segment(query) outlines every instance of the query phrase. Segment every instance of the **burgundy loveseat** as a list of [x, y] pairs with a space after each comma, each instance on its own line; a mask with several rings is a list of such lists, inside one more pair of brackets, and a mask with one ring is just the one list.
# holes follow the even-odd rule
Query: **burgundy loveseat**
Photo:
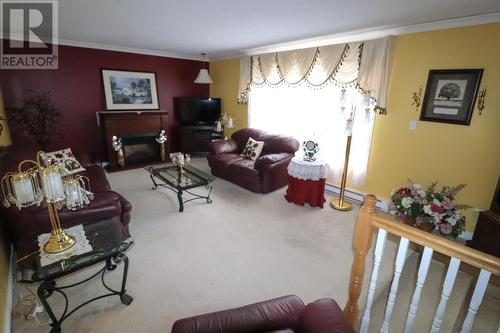
[[298, 296], [286, 296], [241, 307], [212, 313], [205, 314], [179, 320], [174, 323], [171, 333], [273, 333], [295, 332], [300, 333], [354, 333], [355, 331], [335, 301], [329, 298], [320, 299], [306, 306]]
[[[289, 163], [295, 153], [299, 148], [299, 143], [295, 138], [268, 134], [266, 132], [256, 129], [246, 128], [237, 131], [231, 135], [231, 139], [217, 141], [210, 143], [210, 152], [208, 156], [208, 161], [212, 174], [230, 181], [254, 192], [261, 193], [269, 193], [286, 185], [288, 176], [287, 169]], [[258, 141], [264, 141], [264, 145], [263, 150], [260, 156], [256, 161], [240, 156], [247, 142], [249, 137]]]
[[[103, 169], [97, 165], [92, 165], [88, 157], [77, 154], [76, 158], [87, 171], [81, 173], [89, 178], [91, 189], [94, 194], [94, 199], [88, 207], [75, 211], [69, 211], [63, 208], [59, 213], [60, 220], [63, 227], [69, 227], [84, 223], [90, 223], [114, 217], [119, 218], [123, 227], [123, 238], [129, 237], [128, 225], [130, 220], [131, 204], [119, 194], [112, 191]], [[16, 250], [25, 249], [24, 243], [32, 239], [36, 239], [37, 235], [51, 230], [47, 208], [43, 205], [39, 207], [35, 206], [21, 209], [14, 206], [6, 208], [1, 204], [0, 213], [3, 217], [9, 237]], [[17, 170], [18, 163], [26, 159], [36, 159], [37, 147], [19, 146], [12, 145], [4, 149], [0, 154], [0, 177], [4, 176], [6, 172]], [[4, 198], [1, 194], [2, 203]]]

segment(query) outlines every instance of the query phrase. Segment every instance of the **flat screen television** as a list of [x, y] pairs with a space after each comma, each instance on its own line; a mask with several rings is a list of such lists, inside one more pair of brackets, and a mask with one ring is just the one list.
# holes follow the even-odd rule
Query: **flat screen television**
[[221, 117], [221, 102], [220, 98], [210, 98], [206, 99], [200, 98], [186, 98], [179, 98], [179, 116], [181, 125], [212, 125]]

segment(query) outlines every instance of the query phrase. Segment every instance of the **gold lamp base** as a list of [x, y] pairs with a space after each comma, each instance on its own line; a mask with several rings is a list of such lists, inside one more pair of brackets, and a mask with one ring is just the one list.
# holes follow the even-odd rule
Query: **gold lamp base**
[[352, 204], [344, 200], [343, 199], [341, 203], [340, 197], [336, 199], [332, 199], [330, 202], [330, 206], [335, 209], [337, 210], [344, 211], [348, 211], [352, 210]]
[[64, 229], [57, 229], [52, 231], [49, 239], [44, 246], [44, 251], [47, 253], [57, 253], [62, 252], [69, 249], [75, 245], [76, 241], [74, 237], [66, 234]]

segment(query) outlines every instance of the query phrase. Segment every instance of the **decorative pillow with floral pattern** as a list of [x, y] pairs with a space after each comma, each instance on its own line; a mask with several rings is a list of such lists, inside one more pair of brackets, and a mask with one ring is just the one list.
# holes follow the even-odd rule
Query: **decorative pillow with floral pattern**
[[73, 174], [84, 171], [86, 170], [81, 165], [76, 159], [73, 154], [71, 148], [61, 150], [42, 154], [43, 163], [47, 166], [50, 165], [57, 165], [66, 170], [67, 170], [68, 174]]
[[242, 156], [244, 157], [255, 161], [260, 155], [263, 149], [264, 145], [264, 141], [257, 141], [253, 139], [250, 137], [247, 142], [245, 147], [241, 155]]

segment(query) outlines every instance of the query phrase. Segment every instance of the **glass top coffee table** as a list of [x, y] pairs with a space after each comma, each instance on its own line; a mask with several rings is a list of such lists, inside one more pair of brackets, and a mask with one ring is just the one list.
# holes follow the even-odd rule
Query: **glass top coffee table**
[[[185, 203], [194, 200], [203, 199], [207, 201], [207, 203], [212, 203], [210, 196], [212, 189], [212, 183], [216, 178], [206, 173], [191, 166], [184, 167], [182, 170], [178, 167], [173, 165], [167, 166], [153, 166], [145, 168], [149, 173], [153, 184], [153, 191], [159, 187], [163, 187], [171, 190], [176, 193], [179, 203], [179, 212], [183, 212]], [[208, 192], [206, 196], [198, 194], [192, 192], [192, 189], [198, 188], [203, 186]], [[186, 192], [189, 197], [186, 201], [183, 196]]]
[[[20, 242], [17, 249], [19, 260], [17, 266], [18, 282], [41, 282], [37, 291], [39, 298], [51, 320], [51, 333], [56, 333], [61, 331], [62, 322], [80, 308], [94, 301], [111, 296], [119, 296], [123, 304], [128, 305], [133, 301], [132, 297], [126, 293], [126, 285], [129, 262], [125, 252], [135, 243], [125, 230], [119, 219], [117, 217], [82, 225], [85, 236], [91, 248], [90, 251], [82, 254], [72, 255], [73, 248], [66, 250], [61, 257], [56, 257], [53, 262], [43, 266], [39, 252], [38, 237], [27, 238], [25, 242]], [[103, 286], [107, 289], [107, 293], [91, 299], [69, 310], [69, 300], [64, 291], [89, 281], [100, 276]], [[55, 281], [62, 277], [100, 263], [104, 263], [104, 267], [91, 276], [79, 282], [63, 286], [58, 286]], [[115, 270], [120, 263], [124, 264], [121, 286], [120, 290], [113, 289], [106, 284], [105, 275], [110, 272]], [[62, 295], [65, 301], [65, 311], [57, 318], [47, 300], [55, 293]]]

